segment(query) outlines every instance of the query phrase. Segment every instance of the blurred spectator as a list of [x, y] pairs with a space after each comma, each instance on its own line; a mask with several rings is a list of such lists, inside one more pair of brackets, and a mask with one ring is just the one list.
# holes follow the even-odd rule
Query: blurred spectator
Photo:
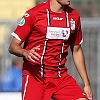
[[6, 71], [8, 72], [5, 72], [1, 79], [1, 91], [4, 92], [21, 92], [22, 82], [21, 84], [22, 78], [22, 66], [23, 62], [21, 58], [17, 57], [13, 59], [12, 62], [12, 66]]

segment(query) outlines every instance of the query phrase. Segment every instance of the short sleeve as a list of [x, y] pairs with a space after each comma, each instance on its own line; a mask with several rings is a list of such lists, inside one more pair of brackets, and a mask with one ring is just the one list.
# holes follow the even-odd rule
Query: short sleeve
[[76, 21], [76, 28], [73, 34], [71, 34], [70, 40], [70, 44], [73, 45], [78, 45], [82, 43], [83, 42], [82, 31], [81, 26], [80, 15]]
[[31, 11], [27, 11], [22, 18], [19, 23], [15, 30], [15, 31], [11, 34], [19, 40], [24, 42], [26, 39], [30, 34], [32, 30], [32, 28], [34, 25], [33, 16]]

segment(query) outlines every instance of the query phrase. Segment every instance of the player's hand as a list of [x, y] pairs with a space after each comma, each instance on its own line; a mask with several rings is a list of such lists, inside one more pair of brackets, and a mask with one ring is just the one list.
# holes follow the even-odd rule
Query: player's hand
[[35, 47], [34, 47], [30, 50], [25, 50], [27, 51], [23, 52], [23, 56], [28, 60], [34, 62], [40, 60], [39, 58], [41, 57], [36, 51], [36, 50], [40, 50], [40, 45]]
[[84, 88], [84, 92], [85, 92], [87, 97], [88, 97], [89, 100], [93, 100], [93, 95], [92, 90], [90, 86], [91, 85], [86, 85]]

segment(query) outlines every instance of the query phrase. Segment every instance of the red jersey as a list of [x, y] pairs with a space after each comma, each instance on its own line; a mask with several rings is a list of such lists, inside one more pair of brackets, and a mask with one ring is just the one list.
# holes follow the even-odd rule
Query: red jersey
[[27, 61], [29, 60], [24, 59], [23, 72], [23, 74], [41, 74], [41, 76], [46, 77], [51, 77], [62, 76], [60, 75], [68, 69], [65, 67], [66, 57], [68, 54], [68, 49], [69, 45], [76, 45], [81, 44], [82, 40], [82, 34], [80, 21], [80, 17], [78, 13], [75, 10], [68, 6], [66, 6], [65, 11], [61, 13], [58, 13], [51, 11], [50, 6], [50, 0], [46, 1], [48, 2], [44, 2], [34, 7], [26, 12], [19, 24], [15, 30], [12, 34], [14, 36], [19, 40], [24, 42], [24, 49], [28, 50], [32, 49], [32, 48], [40, 45], [40, 50], [35, 51], [41, 56], [41, 57], [40, 61], [33, 62]]

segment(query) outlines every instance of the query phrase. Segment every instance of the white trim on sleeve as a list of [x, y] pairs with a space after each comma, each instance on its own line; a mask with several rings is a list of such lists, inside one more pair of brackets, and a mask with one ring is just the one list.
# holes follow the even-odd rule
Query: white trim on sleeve
[[21, 41], [21, 40], [17, 34], [13, 32], [13, 33], [10, 34], [13, 36], [20, 41]]
[[80, 43], [81, 45], [83, 42], [83, 37]]

